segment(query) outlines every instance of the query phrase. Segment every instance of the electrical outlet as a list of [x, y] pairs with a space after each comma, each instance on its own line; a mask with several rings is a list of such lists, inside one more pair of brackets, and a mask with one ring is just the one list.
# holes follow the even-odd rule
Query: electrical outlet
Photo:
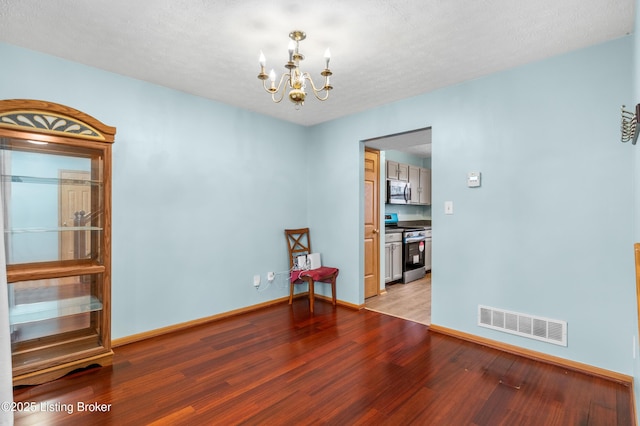
[[259, 287], [260, 283], [260, 275], [254, 275], [253, 282], [254, 287]]
[[275, 273], [273, 272], [268, 272], [267, 275], [267, 279], [270, 283], [271, 282], [275, 279]]

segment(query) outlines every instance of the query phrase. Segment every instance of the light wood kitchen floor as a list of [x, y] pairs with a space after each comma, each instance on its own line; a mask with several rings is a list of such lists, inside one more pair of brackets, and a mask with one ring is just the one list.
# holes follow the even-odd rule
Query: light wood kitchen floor
[[424, 278], [405, 284], [399, 283], [391, 284], [386, 286], [386, 293], [366, 299], [365, 304], [365, 308], [377, 312], [428, 325], [431, 323], [431, 273], [428, 273]]

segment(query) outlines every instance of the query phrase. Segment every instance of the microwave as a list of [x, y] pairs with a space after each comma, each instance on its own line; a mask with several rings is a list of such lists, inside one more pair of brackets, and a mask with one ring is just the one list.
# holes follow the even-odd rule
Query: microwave
[[389, 179], [387, 182], [387, 204], [409, 204], [411, 199], [411, 190], [409, 182], [397, 180]]

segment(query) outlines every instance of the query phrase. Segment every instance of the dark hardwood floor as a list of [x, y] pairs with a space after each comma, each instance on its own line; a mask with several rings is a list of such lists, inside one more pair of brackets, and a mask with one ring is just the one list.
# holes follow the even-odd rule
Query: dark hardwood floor
[[[309, 315], [307, 299], [297, 299], [292, 306], [282, 304], [171, 334], [115, 348], [114, 365], [75, 373], [50, 383], [14, 389], [15, 401], [32, 403], [33, 412], [23, 411], [16, 413], [15, 425], [67, 424], [116, 425], [166, 424], [171, 425], [305, 425], [309, 424], [368, 425], [633, 425], [630, 387], [625, 385], [523, 358], [432, 332], [425, 325], [363, 309], [358, 312], [316, 300], [315, 315]], [[105, 411], [88, 411], [89, 407]]]

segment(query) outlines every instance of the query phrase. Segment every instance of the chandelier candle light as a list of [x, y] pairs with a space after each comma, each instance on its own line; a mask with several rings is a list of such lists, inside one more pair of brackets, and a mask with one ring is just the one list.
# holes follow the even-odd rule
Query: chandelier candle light
[[[284, 97], [285, 92], [289, 89], [289, 98], [298, 108], [303, 105], [306, 97], [306, 83], [309, 82], [314, 95], [318, 100], [323, 101], [327, 99], [329, 95], [329, 91], [333, 88], [330, 83], [330, 77], [332, 73], [329, 68], [330, 52], [328, 48], [325, 52], [324, 58], [325, 62], [325, 69], [320, 73], [324, 78], [324, 86], [319, 89], [316, 87], [309, 73], [300, 71], [299, 64], [305, 57], [299, 51], [299, 41], [306, 39], [306, 33], [297, 30], [291, 32], [289, 36], [291, 40], [288, 47], [289, 59], [285, 66], [289, 71], [281, 76], [280, 80], [277, 87], [275, 83], [276, 79], [276, 72], [272, 69], [268, 75], [265, 72], [265, 57], [261, 50], [259, 58], [260, 72], [258, 79], [262, 80], [264, 89], [271, 94], [273, 102], [277, 103], [281, 102]], [[268, 87], [266, 79], [270, 79], [270, 84]], [[320, 93], [325, 92], [323, 96]]]

